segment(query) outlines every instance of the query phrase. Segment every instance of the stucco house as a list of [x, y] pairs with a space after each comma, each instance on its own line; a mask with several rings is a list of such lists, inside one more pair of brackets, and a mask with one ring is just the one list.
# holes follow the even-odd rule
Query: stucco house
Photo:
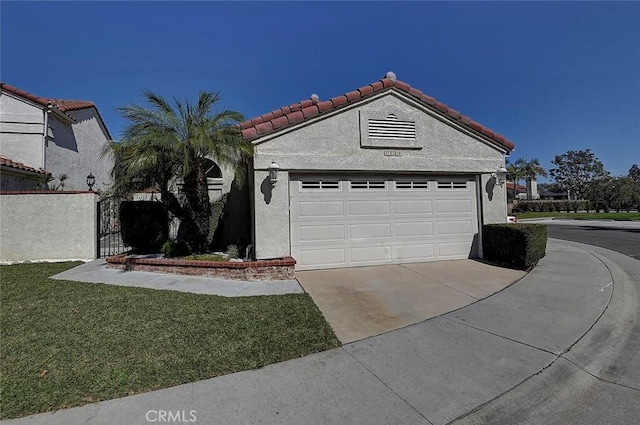
[[44, 170], [28, 166], [22, 163], [0, 155], [0, 191], [23, 190], [27, 188], [31, 189], [40, 186], [45, 178], [51, 177], [51, 173]]
[[252, 206], [252, 235], [257, 260], [291, 256], [297, 261], [296, 269], [302, 270], [481, 257], [481, 228], [484, 223], [506, 223], [506, 189], [497, 182], [497, 170], [504, 167], [506, 157], [514, 148], [514, 143], [399, 80], [390, 71], [383, 79], [323, 102], [317, 95], [295, 104], [283, 107], [240, 124], [243, 136], [254, 144]]
[[[64, 183], [64, 190], [88, 190], [86, 179], [90, 173], [95, 177], [94, 190], [106, 189], [110, 184], [111, 158], [99, 159], [103, 146], [112, 138], [93, 101], [87, 101], [56, 99], [38, 96], [5, 83], [1, 83], [0, 104], [0, 154], [8, 160], [50, 174], [54, 179], [54, 183], [60, 183], [57, 179], [63, 174], [68, 177]], [[2, 167], [2, 190], [36, 190], [32, 179], [26, 179]]]

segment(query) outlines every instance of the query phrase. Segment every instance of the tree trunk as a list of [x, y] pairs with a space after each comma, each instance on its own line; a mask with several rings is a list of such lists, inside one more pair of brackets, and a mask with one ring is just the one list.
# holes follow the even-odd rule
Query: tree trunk
[[209, 220], [211, 212], [211, 208], [209, 200], [207, 183], [203, 160], [200, 159], [195, 161], [194, 165], [190, 173], [185, 176], [183, 190], [186, 200], [185, 210], [189, 223], [188, 241], [191, 247], [194, 252], [206, 252], [208, 246], [209, 224]]

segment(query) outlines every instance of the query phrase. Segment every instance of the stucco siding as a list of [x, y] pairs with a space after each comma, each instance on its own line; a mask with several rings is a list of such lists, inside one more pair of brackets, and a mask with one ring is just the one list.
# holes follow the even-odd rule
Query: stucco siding
[[65, 183], [65, 190], [87, 190], [86, 177], [91, 173], [96, 177], [94, 190], [104, 190], [108, 188], [111, 182], [110, 172], [112, 165], [112, 159], [108, 156], [101, 160], [100, 153], [104, 145], [108, 142], [108, 138], [98, 122], [95, 110], [90, 108], [80, 110], [68, 112], [77, 120], [71, 125], [55, 119], [50, 119], [50, 124], [52, 137], [48, 141], [46, 151], [46, 161], [47, 171], [51, 172], [56, 180], [62, 174], [66, 174], [68, 178]]
[[[392, 93], [382, 97], [300, 127], [256, 146], [254, 164], [256, 169], [266, 169], [273, 159], [284, 169], [293, 170], [321, 170], [404, 171], [459, 172], [469, 173], [494, 171], [504, 161], [503, 154], [486, 142], [466, 134], [435, 117], [424, 109], [407, 103], [408, 101]], [[361, 148], [360, 120], [362, 115], [384, 117], [389, 110], [402, 112], [401, 118], [416, 121], [416, 141], [420, 149], [371, 148]], [[398, 152], [402, 156], [384, 156], [390, 151]]]
[[285, 171], [279, 172], [278, 181], [274, 187], [270, 184], [267, 171], [256, 171], [254, 184], [255, 202], [254, 208], [255, 228], [255, 247], [256, 257], [260, 259], [278, 258], [290, 254], [289, 221], [289, 174]]
[[[462, 174], [480, 176], [478, 198], [481, 223], [506, 222], [506, 201], [503, 187], [492, 185], [492, 175], [499, 166], [504, 165], [505, 149], [496, 146], [482, 137], [462, 128], [412, 100], [393, 92], [387, 92], [382, 96], [374, 98], [318, 119], [256, 141], [254, 154], [255, 188], [255, 244], [257, 258], [271, 258], [290, 255], [289, 224], [289, 196], [287, 192], [289, 172], [327, 171], [339, 174], [348, 172], [395, 173]], [[393, 119], [415, 124], [415, 140], [409, 143], [381, 140], [375, 148], [366, 137], [370, 134], [362, 124], [371, 118], [384, 119], [394, 113]], [[263, 192], [268, 167], [274, 159], [280, 167], [279, 178], [267, 204]]]
[[96, 258], [96, 245], [97, 195], [92, 193], [58, 193], [53, 192], [45, 194], [17, 194], [0, 196], [0, 262], [77, 259], [90, 260]]
[[44, 113], [43, 109], [3, 93], [0, 97], [0, 154], [27, 165], [37, 168], [42, 168], [44, 164], [43, 149]]

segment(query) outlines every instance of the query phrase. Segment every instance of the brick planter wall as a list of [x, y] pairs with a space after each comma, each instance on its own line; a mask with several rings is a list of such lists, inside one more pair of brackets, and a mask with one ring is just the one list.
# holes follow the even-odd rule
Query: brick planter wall
[[139, 258], [123, 254], [106, 258], [107, 267], [130, 271], [142, 271], [210, 277], [226, 279], [254, 281], [277, 280], [295, 280], [294, 270], [296, 262], [292, 257], [285, 257], [281, 259], [252, 261], [248, 262], [206, 261], [157, 258]]

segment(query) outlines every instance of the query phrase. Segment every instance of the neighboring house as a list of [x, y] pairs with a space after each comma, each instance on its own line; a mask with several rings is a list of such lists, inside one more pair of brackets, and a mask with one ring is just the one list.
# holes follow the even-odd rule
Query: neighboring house
[[[54, 179], [52, 184], [60, 184], [59, 178], [62, 174], [67, 176], [64, 186], [64, 190], [88, 190], [86, 179], [90, 173], [95, 177], [94, 190], [104, 190], [111, 184], [110, 173], [113, 161], [109, 158], [100, 159], [101, 150], [111, 137], [94, 103], [89, 101], [68, 100], [40, 97], [5, 83], [1, 83], [0, 106], [0, 154], [9, 160], [39, 170], [46, 170]], [[3, 185], [14, 187], [26, 190], [35, 188], [30, 183], [3, 171], [2, 175]]]
[[[508, 202], [513, 202], [514, 197], [519, 200], [526, 199], [527, 195], [527, 187], [523, 186], [510, 181], [506, 181], [506, 187], [508, 199]], [[515, 187], [515, 192], [513, 191]]]
[[[254, 144], [252, 210], [255, 253], [258, 260], [292, 255], [299, 270], [467, 258], [481, 256], [481, 228], [484, 223], [506, 223], [506, 188], [496, 184], [496, 170], [505, 165], [505, 157], [515, 148], [512, 142], [397, 79], [389, 72], [385, 78], [346, 94], [321, 102], [316, 94], [298, 103], [278, 109], [240, 124], [243, 136]], [[269, 169], [279, 165], [276, 183], [270, 180]]]
[[0, 191], [7, 191], [33, 190], [41, 188], [48, 177], [52, 177], [50, 173], [42, 169], [34, 168], [0, 155]]

